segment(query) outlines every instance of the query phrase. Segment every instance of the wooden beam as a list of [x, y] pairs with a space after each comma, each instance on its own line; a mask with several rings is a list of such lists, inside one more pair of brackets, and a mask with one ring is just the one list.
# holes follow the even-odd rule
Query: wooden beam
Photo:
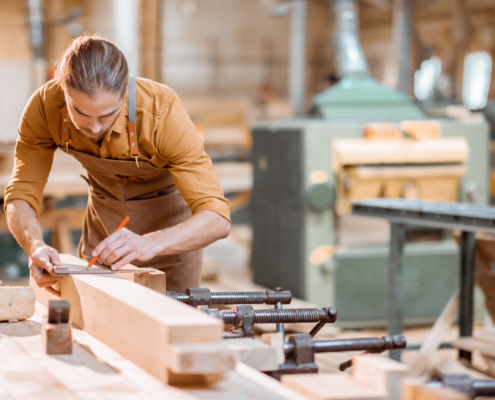
[[459, 311], [459, 292], [458, 290], [451, 298], [440, 315], [435, 322], [432, 329], [423, 343], [416, 358], [411, 365], [411, 376], [418, 377], [422, 375], [427, 367], [428, 361], [432, 354], [437, 350], [446, 334], [451, 327]]
[[353, 368], [352, 374], [354, 379], [359, 382], [380, 391], [389, 393], [387, 399], [394, 400], [400, 398], [401, 390], [401, 380], [407, 376], [409, 372], [409, 367], [401, 363], [380, 355], [374, 355], [366, 354], [355, 357], [352, 362]]
[[279, 369], [279, 365], [277, 351], [267, 344], [256, 340], [245, 338], [246, 339], [224, 340], [224, 345], [235, 353], [235, 358], [237, 362], [241, 362], [260, 371], [274, 371]]
[[[359, 400], [363, 399], [372, 400], [383, 400], [388, 398], [387, 392], [366, 385], [354, 379], [347, 374], [339, 373], [333, 374], [308, 374], [286, 375], [282, 376], [281, 380], [284, 385], [296, 391], [300, 394], [316, 400]], [[401, 398], [398, 397], [393, 400]]]
[[[116, 276], [88, 275], [74, 275], [60, 279], [56, 288], [61, 292], [61, 298], [66, 299], [71, 303], [71, 323], [76, 327], [84, 330], [161, 380], [170, 383], [183, 381], [181, 376], [174, 374], [169, 370], [167, 360], [170, 345], [186, 343], [217, 343], [222, 339], [223, 323], [173, 299]], [[46, 306], [48, 300], [56, 297], [37, 287], [31, 277], [30, 285], [36, 293], [37, 300]], [[86, 265], [85, 262], [73, 256], [61, 254], [62, 263]], [[194, 376], [193, 381], [201, 381], [204, 376]], [[225, 369], [222, 365], [218, 365], [219, 373]]]
[[[225, 373], [235, 368], [234, 351], [229, 348], [226, 344], [220, 342], [218, 343], [191, 343], [171, 345], [168, 352], [167, 359], [168, 368], [173, 372], [177, 374], [212, 374]], [[246, 339], [253, 342], [255, 342], [251, 339]]]

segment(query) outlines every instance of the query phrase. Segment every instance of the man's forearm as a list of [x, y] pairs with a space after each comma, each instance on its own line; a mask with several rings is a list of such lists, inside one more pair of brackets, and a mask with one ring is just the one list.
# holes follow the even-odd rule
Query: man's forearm
[[156, 251], [156, 255], [162, 255], [177, 254], [201, 249], [218, 240], [227, 237], [230, 232], [231, 223], [215, 212], [205, 210], [199, 212], [176, 226], [170, 228], [145, 235], [146, 238], [151, 240]]
[[32, 257], [32, 255], [38, 247], [44, 244], [41, 227], [36, 217], [36, 213], [26, 201], [18, 199], [10, 201], [7, 207], [6, 212], [8, 225], [10, 230], [22, 248], [25, 250], [29, 257]]

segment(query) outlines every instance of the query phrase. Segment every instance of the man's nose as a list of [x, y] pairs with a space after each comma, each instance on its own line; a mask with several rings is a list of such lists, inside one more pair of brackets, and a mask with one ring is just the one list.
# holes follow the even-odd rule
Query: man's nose
[[93, 121], [89, 124], [88, 128], [95, 134], [99, 133], [101, 129], [102, 125], [96, 120], [94, 121]]

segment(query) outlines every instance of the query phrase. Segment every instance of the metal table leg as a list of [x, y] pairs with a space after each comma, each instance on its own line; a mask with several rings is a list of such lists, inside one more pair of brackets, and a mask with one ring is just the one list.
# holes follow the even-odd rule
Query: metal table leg
[[[472, 336], [473, 324], [473, 305], [474, 291], [475, 269], [476, 232], [461, 232], [460, 245], [461, 254], [460, 257], [460, 295], [459, 334], [461, 337], [466, 336]], [[471, 352], [460, 350], [459, 353], [459, 357], [471, 361]]]
[[[402, 334], [403, 328], [403, 313], [402, 309], [403, 297], [403, 257], [406, 229], [406, 225], [398, 223], [391, 222], [389, 267], [388, 284], [388, 335], [398, 335]], [[400, 362], [401, 354], [401, 350], [389, 350], [389, 357]]]

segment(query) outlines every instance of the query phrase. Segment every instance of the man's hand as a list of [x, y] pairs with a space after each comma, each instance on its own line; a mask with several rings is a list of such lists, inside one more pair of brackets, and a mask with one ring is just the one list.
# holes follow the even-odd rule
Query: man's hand
[[62, 264], [57, 251], [53, 248], [43, 244], [34, 251], [31, 258], [31, 263], [29, 267], [32, 275], [36, 283], [39, 287], [47, 289], [57, 282], [61, 278], [59, 277], [52, 276], [46, 273], [42, 273], [42, 268], [52, 273], [54, 265], [62, 265]]
[[92, 253], [93, 257], [99, 256], [98, 263], [109, 266], [112, 266], [112, 270], [117, 270], [128, 264], [132, 261], [138, 259], [142, 261], [146, 261], [152, 258], [156, 255], [155, 246], [150, 236], [145, 237], [135, 234], [127, 229], [122, 228], [105, 239], [98, 245]]

